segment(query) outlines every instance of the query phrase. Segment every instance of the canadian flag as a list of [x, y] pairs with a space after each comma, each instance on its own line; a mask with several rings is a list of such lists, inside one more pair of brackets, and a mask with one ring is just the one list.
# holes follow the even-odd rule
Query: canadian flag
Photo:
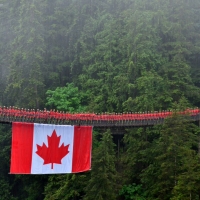
[[82, 126], [60, 125], [41, 124], [35, 123], [27, 123], [13, 122], [12, 127], [12, 142], [11, 157], [11, 161], [10, 174], [44, 174], [67, 173], [74, 173], [86, 171], [91, 169], [91, 157], [92, 135], [92, 126]]

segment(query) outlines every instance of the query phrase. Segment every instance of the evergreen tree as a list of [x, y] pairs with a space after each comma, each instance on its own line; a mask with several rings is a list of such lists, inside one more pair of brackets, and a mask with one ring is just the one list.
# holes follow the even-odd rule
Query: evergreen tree
[[[140, 112], [175, 108], [181, 110], [187, 107], [200, 106], [200, 71], [199, 67], [200, 57], [200, 23], [199, 0], [178, 0], [174, 1], [158, 0], [86, 0], [82, 1], [78, 0], [0, 0], [0, 105], [13, 105], [22, 107], [43, 108], [45, 101], [45, 94], [48, 95], [47, 103], [48, 108], [72, 112], [86, 110], [97, 112]], [[199, 199], [199, 160], [197, 152], [197, 135], [192, 123], [188, 123], [185, 118], [174, 116], [160, 126], [127, 130], [124, 141], [122, 154], [123, 162], [118, 161], [123, 197], [129, 199], [139, 197], [151, 200], [160, 199], [182, 199]], [[113, 194], [116, 185], [115, 154], [111, 137], [107, 132], [94, 148], [93, 167], [91, 173], [44, 177], [7, 175], [9, 166], [10, 132], [2, 127], [0, 139], [1, 146], [0, 157], [2, 161], [0, 177], [0, 184], [2, 188], [0, 196], [5, 199], [77, 199], [81, 198], [94, 199], [97, 193], [99, 199], [115, 199], [117, 195]], [[99, 183], [100, 190], [96, 189]], [[147, 192], [147, 196], [141, 194]], [[85, 187], [88, 181], [89, 186]]]
[[126, 184], [136, 183], [139, 184], [140, 182], [140, 175], [146, 164], [146, 158], [144, 154], [145, 149], [149, 147], [148, 135], [149, 131], [150, 130], [145, 130], [144, 128], [141, 128], [137, 129], [129, 130], [127, 134], [124, 137], [125, 150], [123, 154], [122, 160], [124, 164], [124, 179], [126, 176]]
[[42, 72], [43, 57], [45, 49], [44, 40], [44, 31], [42, 21], [42, 10], [45, 5], [45, 1], [39, 1], [35, 0], [31, 2], [32, 3], [22, 0], [19, 2], [21, 6], [18, 8], [19, 16], [15, 28], [15, 38], [12, 45], [13, 50], [12, 55], [12, 62], [10, 66], [10, 70], [8, 80], [8, 84], [6, 90], [6, 94], [9, 98], [9, 104], [23, 107], [27, 107], [29, 106], [33, 108], [39, 108], [43, 102], [44, 88], [43, 76]]
[[1, 25], [0, 36], [1, 40], [0, 41], [0, 86], [1, 90], [0, 91], [0, 104], [3, 105], [9, 105], [9, 102], [7, 102], [7, 96], [4, 94], [6, 86], [7, 77], [9, 73], [9, 65], [10, 65], [12, 61], [11, 59], [12, 49], [11, 45], [14, 39], [15, 34], [13, 30], [18, 18], [18, 14], [17, 11], [19, 7], [19, 1], [15, 1], [11, 0], [12, 1], [1, 0], [0, 3], [0, 27]]
[[199, 192], [200, 188], [200, 182], [199, 178], [200, 172], [200, 164], [199, 155], [194, 151], [189, 151], [188, 153], [187, 151], [183, 160], [181, 168], [181, 173], [178, 175], [177, 180], [177, 184], [174, 188], [172, 192], [173, 196], [171, 199], [172, 200], [182, 200], [191, 199], [198, 200], [200, 196]]
[[49, 176], [48, 180], [48, 184], [46, 184], [45, 189], [45, 200], [54, 200], [58, 199], [69, 200], [73, 199], [74, 200], [81, 198], [83, 195], [84, 194], [83, 189], [87, 183], [88, 180], [87, 175], [86, 173], [78, 173], [80, 174], [75, 174], [59, 175], [55, 175]]
[[[154, 142], [151, 148], [145, 152], [148, 153], [152, 153], [155, 157], [149, 164], [147, 168], [143, 171], [141, 175], [142, 179], [142, 183], [147, 186], [146, 191], [148, 193], [149, 199], [158, 199], [167, 200], [173, 197], [173, 188], [176, 188], [179, 183], [179, 177], [182, 177], [182, 174], [187, 173], [187, 169], [182, 166], [186, 159], [189, 163], [192, 155], [198, 154], [195, 150], [197, 147], [197, 140], [196, 129], [195, 125], [188, 121], [187, 117], [179, 116], [175, 114], [175, 115], [166, 120], [160, 132], [160, 137], [156, 140]], [[194, 171], [191, 173], [196, 173], [193, 167]]]
[[9, 156], [10, 156], [11, 137], [10, 130], [9, 131], [10, 126], [8, 125], [4, 125], [0, 124], [0, 163], [1, 161], [0, 170], [0, 186], [1, 188], [0, 193], [1, 199], [10, 200], [15, 200], [13, 193], [12, 195], [13, 187], [12, 183], [13, 181], [13, 176], [11, 176], [7, 173], [9, 173], [9, 166], [10, 160]]
[[91, 177], [87, 183], [87, 185], [85, 188], [85, 193], [84, 199], [87, 200], [93, 199], [100, 200], [108, 199], [112, 200], [116, 199], [117, 195], [116, 184], [117, 176], [117, 172], [115, 167], [115, 163], [116, 157], [115, 159], [114, 143], [113, 143], [111, 134], [108, 130], [107, 132], [103, 133], [102, 138], [100, 142], [98, 147], [93, 150], [92, 169], [91, 173]]

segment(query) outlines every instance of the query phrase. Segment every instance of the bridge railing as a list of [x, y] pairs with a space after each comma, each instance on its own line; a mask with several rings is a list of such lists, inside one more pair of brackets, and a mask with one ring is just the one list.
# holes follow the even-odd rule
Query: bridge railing
[[0, 121], [8, 123], [13, 122], [27, 122], [57, 124], [81, 125], [105, 126], [146, 126], [158, 124], [162, 124], [165, 118], [172, 116], [173, 112], [177, 112], [178, 114], [190, 116], [191, 121], [200, 121], [200, 109], [196, 108], [197, 109], [189, 109], [182, 111], [166, 111], [158, 112], [130, 113], [132, 112], [126, 113], [103, 113], [99, 114], [95, 113], [69, 113], [61, 112], [53, 110], [47, 111], [49, 110], [41, 110], [27, 109], [11, 107], [0, 107]]

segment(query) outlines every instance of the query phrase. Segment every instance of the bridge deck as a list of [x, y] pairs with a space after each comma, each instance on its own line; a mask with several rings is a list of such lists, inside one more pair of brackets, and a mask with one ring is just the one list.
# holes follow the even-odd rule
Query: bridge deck
[[[170, 111], [157, 112], [137, 113], [112, 113], [108, 114], [82, 113], [68, 113], [52, 111], [42, 110], [44, 111], [38, 110], [36, 111], [31, 109], [31, 110], [20, 109], [12, 108], [13, 107], [7, 108], [0, 108], [0, 123], [25, 122], [54, 124], [77, 125], [91, 125], [97, 127], [129, 127], [146, 126], [150, 126], [163, 123], [165, 118], [170, 116], [174, 113]], [[187, 110], [178, 112], [179, 114], [189, 116], [190, 121], [200, 121], [200, 109], [189, 109]]]

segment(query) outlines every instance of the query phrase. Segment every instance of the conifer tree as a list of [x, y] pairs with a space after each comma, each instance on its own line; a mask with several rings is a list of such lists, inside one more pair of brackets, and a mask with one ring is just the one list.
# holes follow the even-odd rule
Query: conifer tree
[[10, 149], [10, 145], [11, 135], [9, 129], [10, 127], [0, 124], [0, 159], [1, 163], [0, 168], [0, 188], [1, 186], [0, 195], [1, 199], [10, 200], [8, 199], [13, 200], [15, 199], [12, 193], [13, 185], [11, 184], [13, 181], [13, 177], [10, 177], [10, 175], [8, 175], [9, 163]]
[[[189, 163], [192, 155], [198, 154], [195, 150], [197, 147], [197, 137], [196, 133], [197, 129], [195, 125], [188, 121], [188, 118], [185, 116], [180, 116], [176, 114], [166, 120], [160, 132], [160, 137], [154, 141], [154, 145], [146, 152], [153, 153], [154, 157], [149, 164], [147, 168], [143, 171], [141, 175], [143, 184], [147, 185], [148, 196], [152, 197], [152, 199], [167, 200], [173, 197], [173, 188], [177, 188], [177, 184], [181, 184], [179, 181], [185, 172], [186, 174], [188, 169], [184, 168], [188, 165], [183, 165], [187, 159]], [[196, 168], [191, 168], [194, 174], [195, 172]], [[195, 161], [195, 156], [192, 156]]]
[[14, 28], [15, 37], [12, 44], [12, 60], [9, 71], [8, 82], [6, 90], [6, 94], [9, 100], [10, 104], [23, 107], [28, 107], [39, 108], [41, 103], [43, 102], [44, 88], [43, 72], [42, 68], [44, 51], [45, 51], [43, 19], [42, 12], [45, 5], [45, 1], [39, 1], [35, 0], [31, 2], [20, 0], [20, 4], [18, 12], [19, 16], [18, 17], [17, 22]]
[[71, 174], [59, 175], [55, 175], [49, 176], [48, 181], [47, 185], [46, 183], [44, 194], [45, 192], [45, 196], [44, 200], [57, 200], [55, 199], [69, 200], [74, 199], [74, 200], [78, 199], [82, 197], [84, 193], [83, 189], [85, 186], [88, 180], [87, 173], [81, 173], [77, 174]]
[[115, 200], [117, 195], [116, 187], [117, 173], [115, 166], [115, 160], [116, 160], [115, 156], [114, 145], [110, 131], [106, 131], [108, 132], [103, 133], [102, 138], [100, 142], [98, 147], [94, 149], [93, 154], [92, 165], [91, 176], [85, 188], [85, 193], [84, 200], [96, 199], [97, 200], [105, 200], [103, 199]]

